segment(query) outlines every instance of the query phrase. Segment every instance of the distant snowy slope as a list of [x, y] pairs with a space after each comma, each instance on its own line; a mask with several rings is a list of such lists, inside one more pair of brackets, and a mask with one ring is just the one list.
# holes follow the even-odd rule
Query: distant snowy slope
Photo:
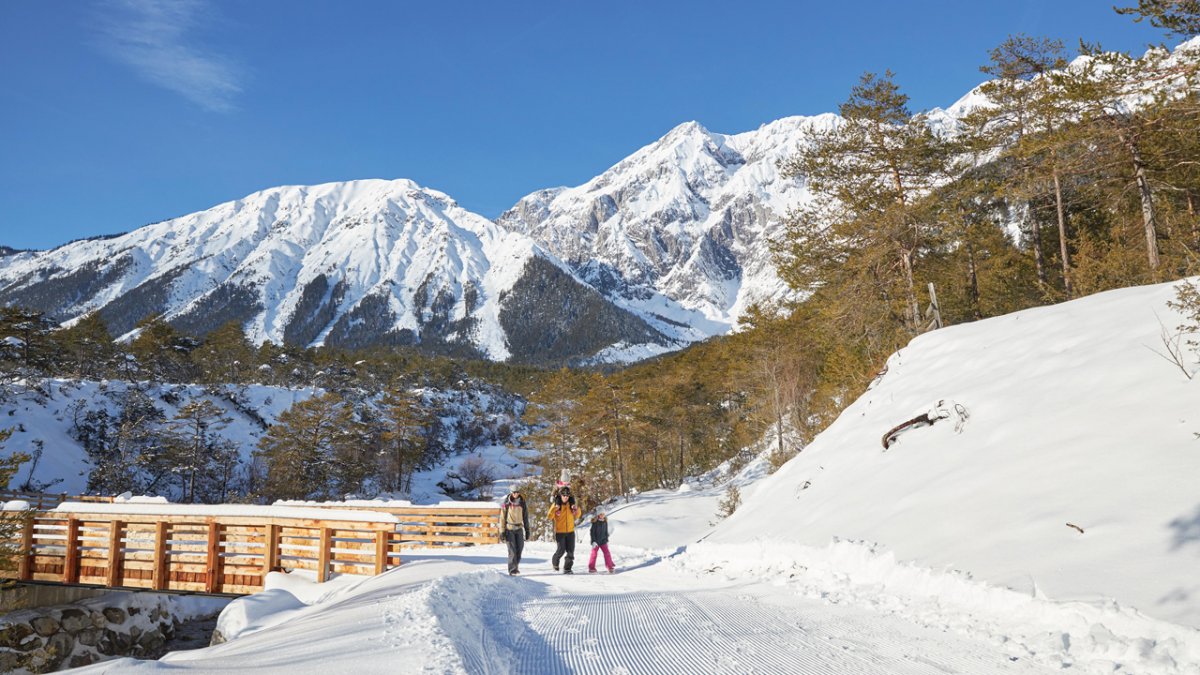
[[[1157, 618], [1200, 627], [1200, 444], [1200, 381], [1188, 379], [1152, 352], [1161, 348], [1159, 318], [1170, 328], [1180, 322], [1165, 304], [1174, 294], [1170, 284], [1111, 291], [1067, 303], [940, 330], [918, 338], [891, 359], [886, 374], [794, 459], [766, 481], [708, 540], [719, 545], [759, 541], [826, 545], [834, 537], [874, 541], [925, 567], [954, 567], [984, 580], [1060, 600], [1111, 597]], [[970, 414], [960, 426], [957, 413], [933, 426], [907, 431], [885, 453], [880, 438], [890, 429], [941, 402], [949, 412], [957, 402]]]
[[231, 320], [242, 322], [253, 341], [352, 347], [382, 344], [421, 344], [435, 351], [479, 353], [493, 359], [562, 359], [587, 357], [614, 344], [671, 345], [671, 341], [636, 317], [612, 305], [528, 237], [504, 230], [485, 218], [464, 209], [446, 195], [405, 180], [362, 180], [349, 182], [273, 188], [190, 215], [146, 226], [124, 235], [75, 242], [47, 252], [18, 254], [0, 259], [0, 303], [30, 306], [64, 321], [98, 309], [116, 335], [126, 334], [143, 317], [160, 312], [185, 331], [202, 335]]

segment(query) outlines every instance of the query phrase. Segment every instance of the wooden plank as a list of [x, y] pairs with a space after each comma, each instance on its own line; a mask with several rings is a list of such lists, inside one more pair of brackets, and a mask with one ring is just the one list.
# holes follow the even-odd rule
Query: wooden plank
[[278, 569], [279, 565], [280, 526], [272, 523], [264, 526], [264, 533], [265, 543], [263, 565], [263, 582], [265, 585], [265, 579], [267, 574]]
[[18, 578], [22, 580], [30, 580], [32, 577], [32, 558], [34, 554], [33, 545], [33, 528], [34, 520], [32, 516], [27, 513], [22, 524], [20, 543], [20, 556], [18, 564]]
[[328, 578], [331, 549], [331, 541], [332, 529], [328, 527], [322, 527], [320, 530], [320, 541], [318, 553], [318, 559], [317, 582], [325, 582]]
[[106, 581], [106, 586], [113, 587], [121, 584], [121, 573], [123, 562], [121, 538], [122, 534], [123, 524], [120, 520], [111, 520], [108, 543], [109, 559]]
[[374, 574], [380, 574], [387, 570], [388, 566], [388, 546], [390, 533], [386, 532], [377, 532], [375, 539], [375, 563]]
[[79, 575], [79, 558], [78, 541], [77, 542], [79, 521], [73, 517], [67, 518], [66, 541], [66, 550], [62, 581], [68, 584], [77, 583]]
[[206, 592], [213, 593], [217, 592], [220, 584], [221, 564], [220, 548], [221, 538], [221, 527], [219, 523], [213, 521], [208, 524], [208, 534], [206, 556]]
[[167, 545], [169, 524], [160, 520], [155, 526], [155, 539], [153, 557], [152, 589], [163, 590], [167, 588], [169, 580], [167, 568], [168, 562]]

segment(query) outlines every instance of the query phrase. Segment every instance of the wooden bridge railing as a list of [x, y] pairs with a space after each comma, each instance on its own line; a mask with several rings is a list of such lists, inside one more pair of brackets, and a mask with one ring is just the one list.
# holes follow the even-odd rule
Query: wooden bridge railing
[[27, 518], [20, 535], [20, 557], [15, 577], [20, 580], [226, 594], [245, 594], [263, 590], [266, 573], [286, 569], [314, 570], [318, 581], [325, 581], [331, 573], [378, 574], [399, 564], [400, 535], [395, 522], [237, 516], [143, 515], [119, 513], [37, 512]]
[[71, 495], [64, 493], [48, 493], [0, 490], [0, 503], [15, 500], [27, 501], [31, 508], [38, 511], [45, 511], [52, 510], [62, 503], [70, 501], [77, 502], [93, 502], [110, 503], [115, 500], [112, 496]]
[[406, 548], [453, 545], [475, 545], [500, 543], [500, 511], [497, 505], [482, 503], [477, 507], [441, 506], [384, 506], [334, 502], [303, 502], [305, 507], [371, 511], [393, 515], [400, 521], [399, 531], [401, 544]]

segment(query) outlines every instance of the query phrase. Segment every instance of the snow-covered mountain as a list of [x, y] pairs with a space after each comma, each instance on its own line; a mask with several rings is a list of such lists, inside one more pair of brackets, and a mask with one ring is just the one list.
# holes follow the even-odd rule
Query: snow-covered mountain
[[35, 307], [64, 322], [98, 309], [116, 336], [129, 333], [142, 318], [159, 313], [183, 330], [202, 335], [233, 319], [242, 323], [253, 341], [355, 347], [382, 344], [420, 344], [435, 351], [482, 354], [492, 359], [561, 360], [589, 357], [607, 347], [646, 345], [660, 351], [677, 340], [613, 305], [527, 236], [507, 230], [463, 208], [446, 195], [405, 180], [362, 180], [305, 187], [276, 187], [193, 214], [149, 225], [122, 235], [74, 242], [47, 252], [19, 252], [0, 258], [0, 302]]
[[768, 241], [780, 231], [788, 211], [808, 198], [802, 180], [782, 177], [777, 163], [794, 152], [808, 130], [830, 128], [839, 118], [826, 114], [813, 117], [789, 117], [772, 122], [753, 131], [732, 135], [713, 133], [694, 121], [681, 125], [581, 186], [543, 190], [526, 196], [497, 220], [505, 228], [532, 236], [617, 303], [632, 310], [688, 324], [708, 336], [728, 332], [751, 303], [784, 301], [790, 293], [775, 270]]

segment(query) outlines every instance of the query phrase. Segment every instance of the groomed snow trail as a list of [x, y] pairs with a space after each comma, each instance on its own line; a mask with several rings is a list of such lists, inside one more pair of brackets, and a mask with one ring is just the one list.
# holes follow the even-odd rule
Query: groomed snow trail
[[[612, 674], [655, 673], [939, 674], [1047, 673], [1052, 671], [1039, 663], [1012, 661], [994, 644], [980, 642], [960, 634], [933, 630], [862, 608], [840, 607], [798, 597], [775, 598], [779, 590], [756, 583], [698, 587], [656, 563], [617, 575], [578, 573], [572, 576], [551, 573], [546, 562], [527, 559], [527, 576], [512, 580], [514, 593], [496, 598], [488, 613], [495, 620], [524, 623], [519, 631], [499, 631], [484, 639], [484, 650], [494, 652], [498, 642], [516, 658], [511, 671], [485, 655], [463, 655], [470, 672], [509, 672], [554, 675], [561, 673]], [[549, 586], [541, 593], [517, 592], [516, 587], [532, 584]]]

